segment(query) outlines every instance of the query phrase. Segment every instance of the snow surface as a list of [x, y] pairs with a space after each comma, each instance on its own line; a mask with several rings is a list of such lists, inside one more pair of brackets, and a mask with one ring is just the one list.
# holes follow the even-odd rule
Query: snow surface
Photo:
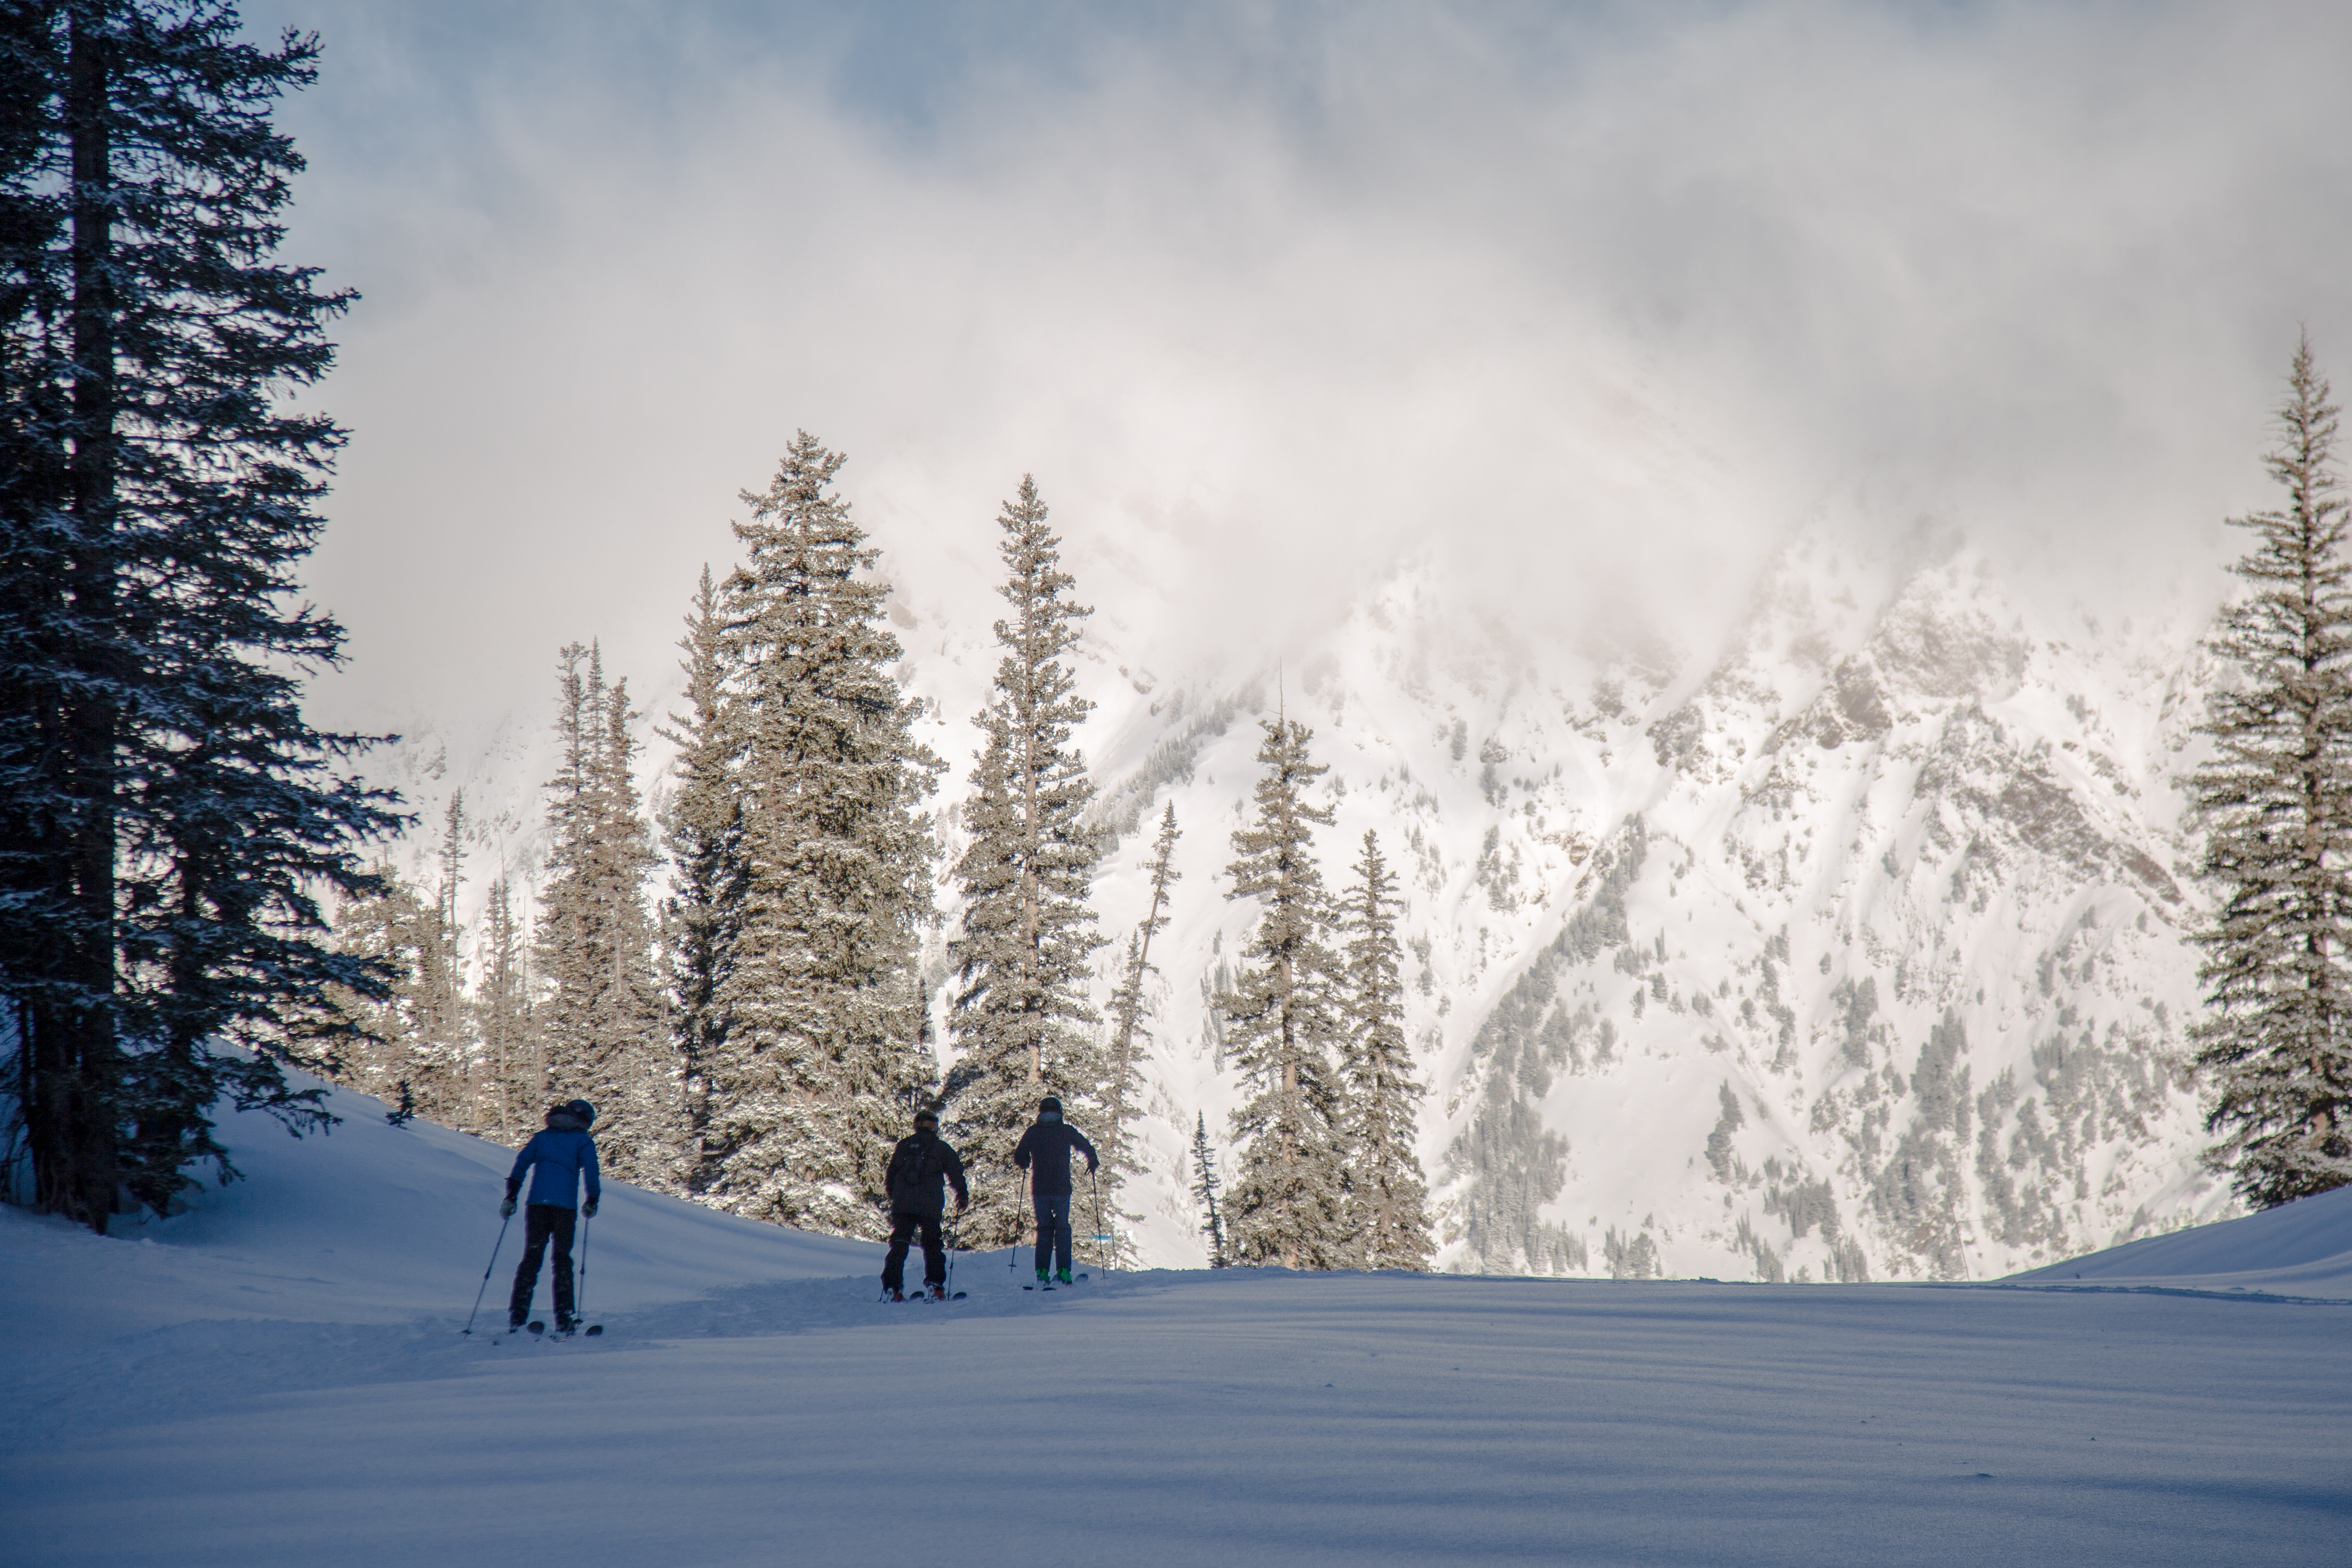
[[[334, 1135], [295, 1143], [257, 1116], [224, 1127], [250, 1180], [202, 1194], [189, 1213], [108, 1237], [0, 1210], [0, 1309], [12, 1329], [0, 1367], [0, 1561], [35, 1564], [567, 1564], [1426, 1563], [1430, 1562], [2337, 1563], [2352, 1507], [2352, 1303], [2024, 1282], [1987, 1289], [1170, 1271], [1117, 1277], [1047, 1296], [1016, 1289], [999, 1254], [959, 1259], [961, 1304], [877, 1306], [878, 1248], [740, 1222], [613, 1184], [592, 1230], [586, 1303], [608, 1335], [561, 1344], [459, 1337], [493, 1238], [505, 1152], [434, 1127], [387, 1128], [375, 1101], [339, 1090]], [[2083, 1260], [2270, 1281], [2318, 1261], [2351, 1211], [2339, 1195]], [[488, 1305], [492, 1321], [513, 1256], [510, 1235]]]
[[2147, 1238], [2019, 1276], [2018, 1279], [2113, 1288], [2137, 1287], [2257, 1292], [2352, 1300], [2352, 1186], [2229, 1221]]

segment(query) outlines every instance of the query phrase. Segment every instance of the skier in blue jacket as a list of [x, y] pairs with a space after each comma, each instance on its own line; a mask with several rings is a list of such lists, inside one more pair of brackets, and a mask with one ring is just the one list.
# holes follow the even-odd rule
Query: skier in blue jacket
[[601, 1187], [595, 1145], [589, 1132], [596, 1111], [587, 1100], [577, 1099], [546, 1112], [544, 1131], [535, 1133], [521, 1150], [509, 1177], [501, 1215], [510, 1218], [526, 1173], [535, 1167], [528, 1205], [526, 1238], [510, 1300], [509, 1328], [520, 1328], [526, 1321], [544, 1253], [551, 1239], [554, 1246], [553, 1296], [558, 1331], [569, 1332], [575, 1325], [572, 1249], [580, 1183], [584, 1175], [587, 1202], [579, 1211], [593, 1218], [599, 1205]]
[[1042, 1099], [1037, 1121], [1022, 1135], [1013, 1153], [1013, 1164], [1032, 1172], [1032, 1191], [1037, 1226], [1034, 1258], [1037, 1280], [1047, 1282], [1049, 1258], [1058, 1258], [1058, 1283], [1071, 1283], [1072, 1237], [1070, 1214], [1073, 1188], [1069, 1158], [1074, 1150], [1084, 1153], [1090, 1176], [1098, 1169], [1098, 1153], [1084, 1135], [1063, 1121], [1061, 1101], [1055, 1096]]

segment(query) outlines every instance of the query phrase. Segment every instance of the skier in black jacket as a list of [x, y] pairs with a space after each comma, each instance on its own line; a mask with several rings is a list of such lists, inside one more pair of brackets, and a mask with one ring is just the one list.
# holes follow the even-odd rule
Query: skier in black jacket
[[919, 1226], [925, 1259], [925, 1285], [933, 1299], [943, 1299], [947, 1268], [941, 1236], [945, 1183], [954, 1187], [959, 1215], [969, 1204], [969, 1190], [959, 1152], [939, 1137], [937, 1113], [927, 1109], [915, 1113], [915, 1133], [896, 1144], [885, 1178], [893, 1213], [891, 1239], [881, 1280], [891, 1301], [903, 1301], [904, 1265], [911, 1238]]
[[1037, 1224], [1034, 1259], [1038, 1282], [1047, 1281], [1049, 1257], [1058, 1259], [1057, 1282], [1071, 1283], [1072, 1239], [1070, 1211], [1073, 1189], [1069, 1158], [1074, 1149], [1084, 1153], [1090, 1176], [1098, 1169], [1098, 1154], [1085, 1136], [1063, 1121], [1061, 1101], [1055, 1096], [1042, 1099], [1037, 1121], [1022, 1135], [1013, 1154], [1013, 1164], [1032, 1172], [1032, 1192]]

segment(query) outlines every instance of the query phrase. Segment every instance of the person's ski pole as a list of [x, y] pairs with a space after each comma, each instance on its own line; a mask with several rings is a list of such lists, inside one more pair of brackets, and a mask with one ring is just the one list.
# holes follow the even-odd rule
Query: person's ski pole
[[952, 1287], [957, 1247], [958, 1228], [954, 1220], [951, 1216], [949, 1222], [948, 1250], [948, 1271], [947, 1283], [949, 1293], [952, 1297]]
[[582, 1229], [581, 1251], [578, 1289], [575, 1297], [574, 1321], [585, 1321], [585, 1282], [588, 1267], [588, 1250], [589, 1228], [593, 1222], [593, 1215], [583, 1215], [581, 1222]]
[[1090, 1183], [1093, 1188], [1094, 1205], [1097, 1214], [1097, 1226], [1096, 1239], [1097, 1243], [1098, 1265], [1107, 1276], [1109, 1270], [1108, 1248], [1111, 1238], [1104, 1226], [1100, 1201], [1098, 1173], [1090, 1170]]
[[467, 1336], [470, 1336], [471, 1329], [492, 1273], [495, 1269], [498, 1255], [512, 1216], [509, 1213], [502, 1217], [501, 1227], [477, 1297], [463, 1332]]

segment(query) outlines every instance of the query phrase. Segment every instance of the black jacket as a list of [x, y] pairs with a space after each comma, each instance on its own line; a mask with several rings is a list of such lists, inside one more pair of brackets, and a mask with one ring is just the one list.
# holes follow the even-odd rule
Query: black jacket
[[960, 1203], [969, 1202], [969, 1193], [962, 1163], [956, 1151], [932, 1132], [919, 1132], [898, 1141], [887, 1171], [887, 1186], [893, 1213], [940, 1216], [944, 1212], [944, 1183], [952, 1184]]
[[1087, 1140], [1065, 1121], [1035, 1121], [1021, 1137], [1013, 1157], [1015, 1166], [1033, 1170], [1032, 1194], [1049, 1196], [1073, 1193], [1069, 1157], [1074, 1149], [1084, 1153], [1090, 1173], [1097, 1168], [1098, 1154]]

